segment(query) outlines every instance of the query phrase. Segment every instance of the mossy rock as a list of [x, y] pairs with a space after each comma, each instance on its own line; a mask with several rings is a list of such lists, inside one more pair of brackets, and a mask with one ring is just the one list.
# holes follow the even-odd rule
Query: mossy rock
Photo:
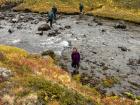
[[6, 58], [4, 54], [1, 52], [0, 53], [0, 61], [2, 61]]
[[111, 88], [112, 87], [116, 84], [120, 82], [119, 81], [116, 77], [112, 76], [113, 77], [106, 77], [106, 79], [103, 79], [102, 82], [103, 87], [107, 88]]
[[42, 54], [40, 55], [45, 56], [49, 56], [54, 59], [55, 59], [56, 55], [55, 55], [54, 51], [50, 50], [49, 50], [42, 52]]

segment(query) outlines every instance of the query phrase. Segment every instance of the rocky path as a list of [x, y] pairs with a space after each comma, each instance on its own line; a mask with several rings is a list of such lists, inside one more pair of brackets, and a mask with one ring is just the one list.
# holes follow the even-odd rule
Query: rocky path
[[94, 86], [101, 91], [108, 95], [116, 94], [117, 95], [121, 95], [125, 92], [129, 92], [139, 96], [140, 94], [140, 61], [140, 29], [139, 25], [133, 24], [134, 23], [121, 22], [118, 20], [110, 20], [92, 17], [88, 16], [84, 16], [79, 19], [79, 16], [60, 16], [56, 23], [55, 22], [52, 29], [47, 31], [41, 32], [43, 31], [38, 31], [38, 28], [46, 23], [47, 14], [23, 13], [16, 13], [2, 12], [0, 15], [0, 44], [13, 45], [27, 50], [32, 53], [40, 53], [46, 50], [52, 50], [63, 57], [62, 63], [71, 70], [70, 65], [71, 59], [70, 61], [71, 47], [77, 47], [81, 54], [81, 62], [80, 73], [84, 73], [88, 74], [87, 78], [90, 78], [86, 82]]

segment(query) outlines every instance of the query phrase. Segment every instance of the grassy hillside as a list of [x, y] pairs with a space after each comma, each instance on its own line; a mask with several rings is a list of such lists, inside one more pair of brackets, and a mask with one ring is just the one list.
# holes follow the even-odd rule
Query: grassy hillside
[[[13, 2], [14, 1], [22, 3], [15, 8], [17, 10], [23, 10], [28, 9], [34, 12], [46, 12], [50, 10], [53, 5], [56, 5], [58, 7], [59, 11], [60, 12], [71, 13], [80, 11], [78, 10], [79, 2], [82, 1], [84, 3], [85, 7], [85, 13], [91, 13], [98, 16], [107, 17], [117, 19], [122, 19], [135, 22], [140, 22], [140, 0], [9, 0]], [[0, 0], [0, 2], [1, 4], [8, 0]]]
[[101, 93], [100, 95], [94, 88], [90, 88], [86, 86], [83, 86], [79, 83], [72, 79], [70, 75], [66, 72], [54, 64], [54, 60], [48, 56], [48, 57], [44, 58], [38, 55], [31, 55], [29, 54], [25, 51], [21, 49], [13, 47], [0, 45], [0, 67], [3, 67], [9, 69], [13, 74], [13, 76], [8, 80], [1, 82], [0, 83], [0, 91], [9, 89], [8, 90], [8, 92], [3, 93], [0, 97], [0, 102], [7, 102], [11, 105], [15, 104], [17, 105], [21, 105], [27, 101], [27, 104], [31, 99], [33, 103], [34, 102], [41, 102], [45, 103], [42, 105], [86, 105], [90, 102], [95, 104], [96, 105], [139, 105], [138, 102], [131, 100], [127, 99], [123, 99], [116, 96], [110, 97], [101, 97]]

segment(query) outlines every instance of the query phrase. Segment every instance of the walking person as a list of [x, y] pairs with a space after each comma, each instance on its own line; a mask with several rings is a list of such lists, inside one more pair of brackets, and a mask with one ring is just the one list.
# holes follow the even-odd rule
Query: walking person
[[50, 27], [52, 27], [54, 16], [54, 14], [52, 10], [48, 13], [48, 18], [47, 23], [50, 22]]
[[56, 20], [57, 8], [55, 5], [52, 7], [52, 11], [54, 15], [54, 19]]
[[78, 71], [80, 64], [80, 54], [77, 49], [77, 48], [74, 47], [71, 55], [72, 63], [71, 65], [74, 69], [73, 74], [78, 73]]
[[80, 15], [81, 14], [83, 14], [84, 6], [82, 2], [79, 4]]

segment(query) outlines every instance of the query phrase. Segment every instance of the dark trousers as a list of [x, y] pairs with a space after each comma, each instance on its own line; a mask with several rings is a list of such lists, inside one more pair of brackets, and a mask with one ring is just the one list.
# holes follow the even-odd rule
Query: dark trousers
[[80, 13], [84, 12], [83, 11], [82, 7], [81, 9], [80, 7]]
[[56, 13], [54, 13], [54, 18], [56, 21]]
[[79, 69], [79, 63], [76, 63], [72, 62], [71, 66], [76, 69]]
[[52, 27], [53, 20], [52, 19], [48, 19], [47, 23], [50, 22], [50, 27]]
[[74, 72], [73, 70], [72, 75], [74, 75], [79, 74], [79, 70], [78, 72], [79, 67], [79, 63], [75, 63], [73, 61], [71, 65], [74, 69]]

